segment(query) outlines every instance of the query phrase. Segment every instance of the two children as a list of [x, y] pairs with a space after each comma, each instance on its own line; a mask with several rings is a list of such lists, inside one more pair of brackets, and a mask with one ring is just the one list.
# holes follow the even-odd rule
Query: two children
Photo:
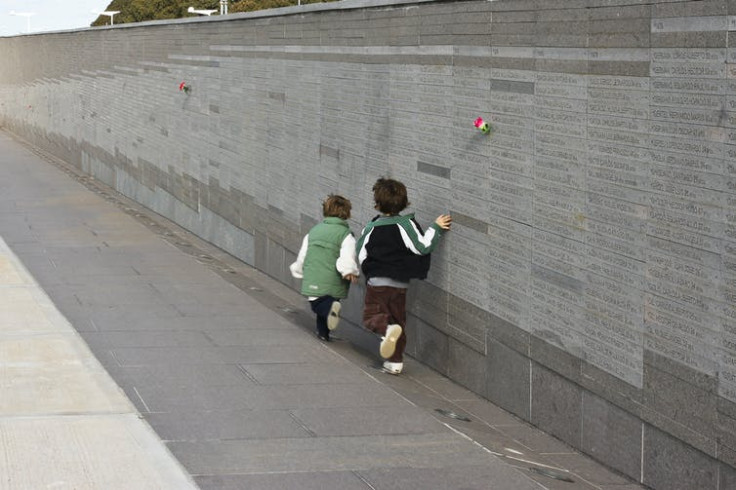
[[[403, 356], [406, 344], [406, 293], [410, 279], [425, 279], [430, 266], [430, 254], [438, 244], [443, 232], [450, 229], [452, 220], [450, 215], [440, 215], [425, 233], [415, 220], [413, 214], [399, 215], [409, 204], [406, 187], [400, 181], [380, 177], [373, 186], [375, 207], [381, 214], [373, 219], [363, 230], [351, 257], [353, 269], [345, 266], [348, 255], [347, 250], [343, 251], [347, 237], [336, 233], [333, 237], [332, 255], [326, 260], [318, 262], [325, 269], [314, 277], [331, 277], [333, 282], [338, 274], [343, 281], [344, 289], [331, 290], [326, 300], [309, 292], [313, 290], [324, 291], [321, 284], [310, 285], [303, 281], [302, 294], [309, 296], [313, 311], [317, 314], [318, 332], [320, 328], [320, 315], [327, 311], [328, 323], [334, 314], [335, 327], [339, 313], [339, 298], [346, 298], [349, 282], [356, 282], [358, 274], [355, 253], [367, 282], [363, 318], [364, 327], [381, 336], [380, 353], [385, 360], [383, 369], [390, 374], [400, 374], [403, 368]], [[297, 278], [303, 262], [306, 276], [306, 264], [310, 255], [309, 238], [324, 222], [311, 229], [304, 241], [296, 262], [291, 266], [292, 274]], [[330, 302], [328, 310], [315, 308], [315, 301]], [[339, 254], [335, 254], [336, 243], [340, 243]], [[348, 229], [346, 234], [355, 242]], [[350, 204], [346, 199], [347, 204], [349, 217]]]

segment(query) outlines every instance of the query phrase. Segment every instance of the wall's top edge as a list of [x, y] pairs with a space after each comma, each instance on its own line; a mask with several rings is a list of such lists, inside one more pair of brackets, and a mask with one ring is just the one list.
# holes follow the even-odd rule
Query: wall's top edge
[[452, 0], [343, 0], [335, 2], [318, 3], [248, 12], [229, 14], [225, 16], [201, 16], [173, 19], [128, 23], [110, 26], [100, 26], [63, 30], [26, 33], [10, 36], [0, 36], [0, 38], [12, 38], [53, 34], [64, 34], [111, 29], [125, 29], [152, 26], [174, 25], [207, 22], [223, 22], [247, 19], [254, 19], [293, 15], [298, 15], [316, 12], [360, 9], [365, 8], [386, 7], [447, 1]]

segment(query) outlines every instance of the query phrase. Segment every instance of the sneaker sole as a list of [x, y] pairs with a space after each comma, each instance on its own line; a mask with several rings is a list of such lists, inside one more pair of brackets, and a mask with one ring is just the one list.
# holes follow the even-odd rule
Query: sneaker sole
[[[387, 359], [393, 355], [395, 351], [398, 338], [400, 337], [403, 331], [400, 325], [390, 325], [386, 333], [386, 337], [382, 341], [380, 345], [380, 353], [383, 358]], [[397, 328], [391, 328], [392, 326]]]
[[403, 369], [396, 370], [388, 368], [382, 365], [381, 370], [384, 372], [388, 374], [395, 375], [400, 375]]
[[340, 319], [339, 315], [341, 308], [341, 303], [337, 301], [333, 302], [329, 313], [327, 319], [327, 326], [329, 331], [336, 329], [339, 324]]

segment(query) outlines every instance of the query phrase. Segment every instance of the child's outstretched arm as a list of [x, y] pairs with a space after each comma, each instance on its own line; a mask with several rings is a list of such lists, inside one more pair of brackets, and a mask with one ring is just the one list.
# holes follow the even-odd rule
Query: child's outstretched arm
[[293, 277], [299, 279], [303, 279], [303, 267], [308, 247], [308, 235], [305, 235], [300, 249], [295, 262], [290, 265], [290, 271]]
[[418, 255], [425, 255], [431, 253], [436, 247], [443, 232], [450, 229], [452, 219], [450, 215], [440, 215], [430, 226], [424, 234], [419, 226], [413, 218], [404, 222], [400, 223], [399, 227], [405, 246], [414, 253]]

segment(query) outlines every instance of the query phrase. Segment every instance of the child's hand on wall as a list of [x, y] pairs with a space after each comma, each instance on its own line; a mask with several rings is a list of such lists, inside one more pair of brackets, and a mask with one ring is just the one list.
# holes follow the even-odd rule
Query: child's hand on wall
[[451, 226], [452, 221], [452, 217], [448, 214], [443, 214], [445, 215], [441, 215], [435, 220], [435, 224], [437, 224], [441, 229], [445, 230], [449, 230]]

